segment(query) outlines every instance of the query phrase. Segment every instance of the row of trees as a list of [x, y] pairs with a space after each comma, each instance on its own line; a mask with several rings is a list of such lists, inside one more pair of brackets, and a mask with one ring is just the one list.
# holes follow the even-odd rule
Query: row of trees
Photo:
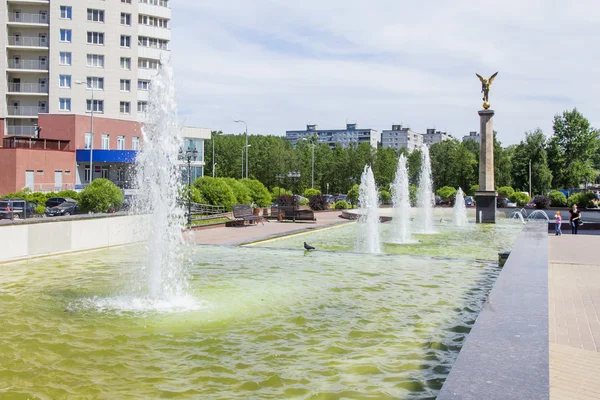
[[[276, 136], [250, 135], [249, 140], [249, 176], [261, 182], [269, 188], [280, 186], [292, 189], [293, 182], [287, 178], [280, 181], [275, 176], [279, 174], [286, 176], [289, 171], [300, 171], [301, 177], [296, 181], [295, 190], [299, 194], [311, 186], [312, 153], [314, 148], [314, 187], [325, 193], [346, 193], [359, 181], [364, 165], [372, 165], [376, 182], [380, 189], [389, 191], [389, 187], [394, 178], [399, 154], [407, 154], [410, 183], [416, 186], [421, 165], [421, 154], [418, 149], [409, 154], [405, 149], [398, 151], [388, 148], [375, 149], [365, 143], [345, 148], [301, 140], [294, 148], [285, 138]], [[534, 194], [547, 194], [550, 189], [578, 187], [582, 182], [593, 182], [598, 176], [600, 168], [600, 138], [597, 130], [591, 127], [589, 122], [576, 108], [554, 117], [553, 136], [548, 137], [539, 129], [525, 133], [525, 137], [519, 144], [503, 147], [495, 132], [494, 140], [495, 178], [497, 187], [509, 186], [518, 191], [529, 191], [529, 164], [531, 160], [532, 180], [532, 190]], [[478, 181], [479, 155], [479, 144], [474, 141], [461, 142], [454, 139], [435, 144], [430, 147], [433, 181], [436, 189], [445, 186], [462, 187], [469, 195]], [[212, 175], [212, 147], [214, 142], [216, 168], [214, 173], [218, 177], [242, 178], [242, 155], [245, 143], [244, 135], [224, 135], [220, 132], [213, 132], [213, 139], [206, 142], [206, 176]]]

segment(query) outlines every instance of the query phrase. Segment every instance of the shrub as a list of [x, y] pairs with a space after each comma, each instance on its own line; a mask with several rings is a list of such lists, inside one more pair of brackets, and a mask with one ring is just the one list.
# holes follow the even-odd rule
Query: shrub
[[358, 201], [359, 194], [359, 190], [360, 186], [358, 184], [354, 184], [352, 188], [348, 191], [347, 196], [347, 200], [353, 205], [357, 203]]
[[102, 177], [91, 182], [79, 195], [80, 200], [79, 205], [82, 211], [87, 212], [93, 212], [97, 213], [106, 212], [110, 210], [118, 210], [122, 206], [124, 198], [123, 192], [111, 181]]
[[568, 206], [571, 207], [575, 204], [577, 204], [579, 208], [591, 208], [594, 206], [593, 201], [597, 197], [591, 192], [582, 192], [571, 195], [568, 200]]
[[450, 199], [457, 194], [457, 189], [454, 188], [449, 186], [444, 186], [436, 191], [436, 193], [442, 200], [446, 200]]
[[508, 186], [498, 187], [497, 191], [500, 197], [501, 196], [502, 196], [506, 198], [510, 198], [514, 193], [515, 192], [513, 188]]
[[309, 205], [309, 200], [305, 198], [303, 198], [299, 200], [299, 205], [301, 206], [305, 206]]
[[549, 192], [550, 204], [551, 206], [556, 207], [562, 207], [567, 205], [567, 199], [563, 192], [556, 190]]
[[510, 198], [511, 201], [517, 203], [517, 205], [522, 206], [526, 205], [530, 200], [530, 198], [528, 194], [521, 192], [515, 192]]
[[340, 200], [335, 203], [334, 208], [337, 210], [349, 209], [351, 206], [347, 202], [343, 200]]
[[282, 194], [279, 199], [281, 205], [284, 206], [293, 206], [294, 204], [294, 199], [292, 195], [290, 194]]
[[233, 207], [237, 202], [232, 189], [223, 179], [208, 177], [200, 177], [194, 181], [193, 186], [198, 189], [200, 197], [207, 203], [211, 205], [222, 205], [227, 211], [231, 211]]
[[281, 195], [292, 195], [292, 192], [281, 187], [282, 188], [275, 186], [277, 187], [273, 187], [270, 193], [271, 195], [271, 201], [275, 203], [278, 201], [278, 197]]
[[[191, 190], [191, 201], [194, 203], [203, 204], [207, 204], [206, 200], [202, 197], [198, 188], [192, 185]], [[185, 192], [185, 196], [187, 196], [187, 189]]]
[[538, 195], [534, 197], [533, 201], [536, 209], [548, 209], [550, 205], [550, 198], [546, 196], [540, 195]]
[[388, 191], [384, 190], [381, 190], [379, 193], [379, 197], [382, 203], [385, 204], [389, 204], [391, 201], [391, 195]]
[[240, 182], [246, 186], [250, 191], [251, 201], [260, 207], [266, 207], [270, 205], [271, 201], [271, 195], [267, 189], [260, 181], [251, 179], [242, 179]]
[[469, 192], [469, 195], [474, 196], [475, 194], [475, 192], [479, 190], [479, 185], [471, 185]]
[[39, 205], [39, 204], [35, 207], [34, 212], [39, 215], [45, 214], [44, 213], [47, 208], [43, 205]]
[[304, 190], [303, 196], [309, 199], [310, 199], [314, 196], [319, 196], [322, 194], [320, 190], [311, 188]]
[[252, 197], [250, 189], [239, 181], [233, 178], [220, 178], [231, 188], [234, 195], [238, 204], [252, 204]]
[[319, 211], [326, 210], [328, 206], [327, 202], [325, 197], [321, 195], [314, 195], [310, 198], [309, 203], [309, 207], [314, 211]]

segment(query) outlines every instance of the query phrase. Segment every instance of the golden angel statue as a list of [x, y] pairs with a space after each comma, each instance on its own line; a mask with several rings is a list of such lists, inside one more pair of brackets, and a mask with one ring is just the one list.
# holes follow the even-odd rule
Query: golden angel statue
[[484, 94], [483, 99], [484, 103], [483, 104], [483, 108], [487, 110], [490, 106], [489, 99], [488, 97], [490, 88], [495, 77], [497, 76], [498, 72], [496, 72], [488, 79], [484, 78], [480, 75], [476, 73], [477, 76], [480, 80], [482, 84], [482, 88], [481, 92]]

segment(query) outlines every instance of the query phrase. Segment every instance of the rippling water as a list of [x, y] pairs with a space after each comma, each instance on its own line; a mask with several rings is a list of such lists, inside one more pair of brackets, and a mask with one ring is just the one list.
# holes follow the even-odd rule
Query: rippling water
[[134, 275], [143, 250], [135, 246], [12, 264], [0, 265], [0, 398], [27, 399], [96, 398], [298, 399], [420, 399], [435, 398], [498, 273], [495, 267], [485, 261], [443, 259], [402, 255], [370, 255], [341, 252], [310, 252], [286, 249], [211, 247], [198, 246], [184, 249], [191, 276], [189, 298], [147, 309], [134, 306], [138, 300], [122, 295], [130, 277]]

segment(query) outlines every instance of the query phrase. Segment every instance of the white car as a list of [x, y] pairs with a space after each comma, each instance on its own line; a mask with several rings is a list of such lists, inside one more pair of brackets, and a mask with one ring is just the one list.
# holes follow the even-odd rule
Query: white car
[[517, 203], [513, 202], [507, 202], [506, 205], [506, 207], [511, 208], [515, 208], [517, 207]]

